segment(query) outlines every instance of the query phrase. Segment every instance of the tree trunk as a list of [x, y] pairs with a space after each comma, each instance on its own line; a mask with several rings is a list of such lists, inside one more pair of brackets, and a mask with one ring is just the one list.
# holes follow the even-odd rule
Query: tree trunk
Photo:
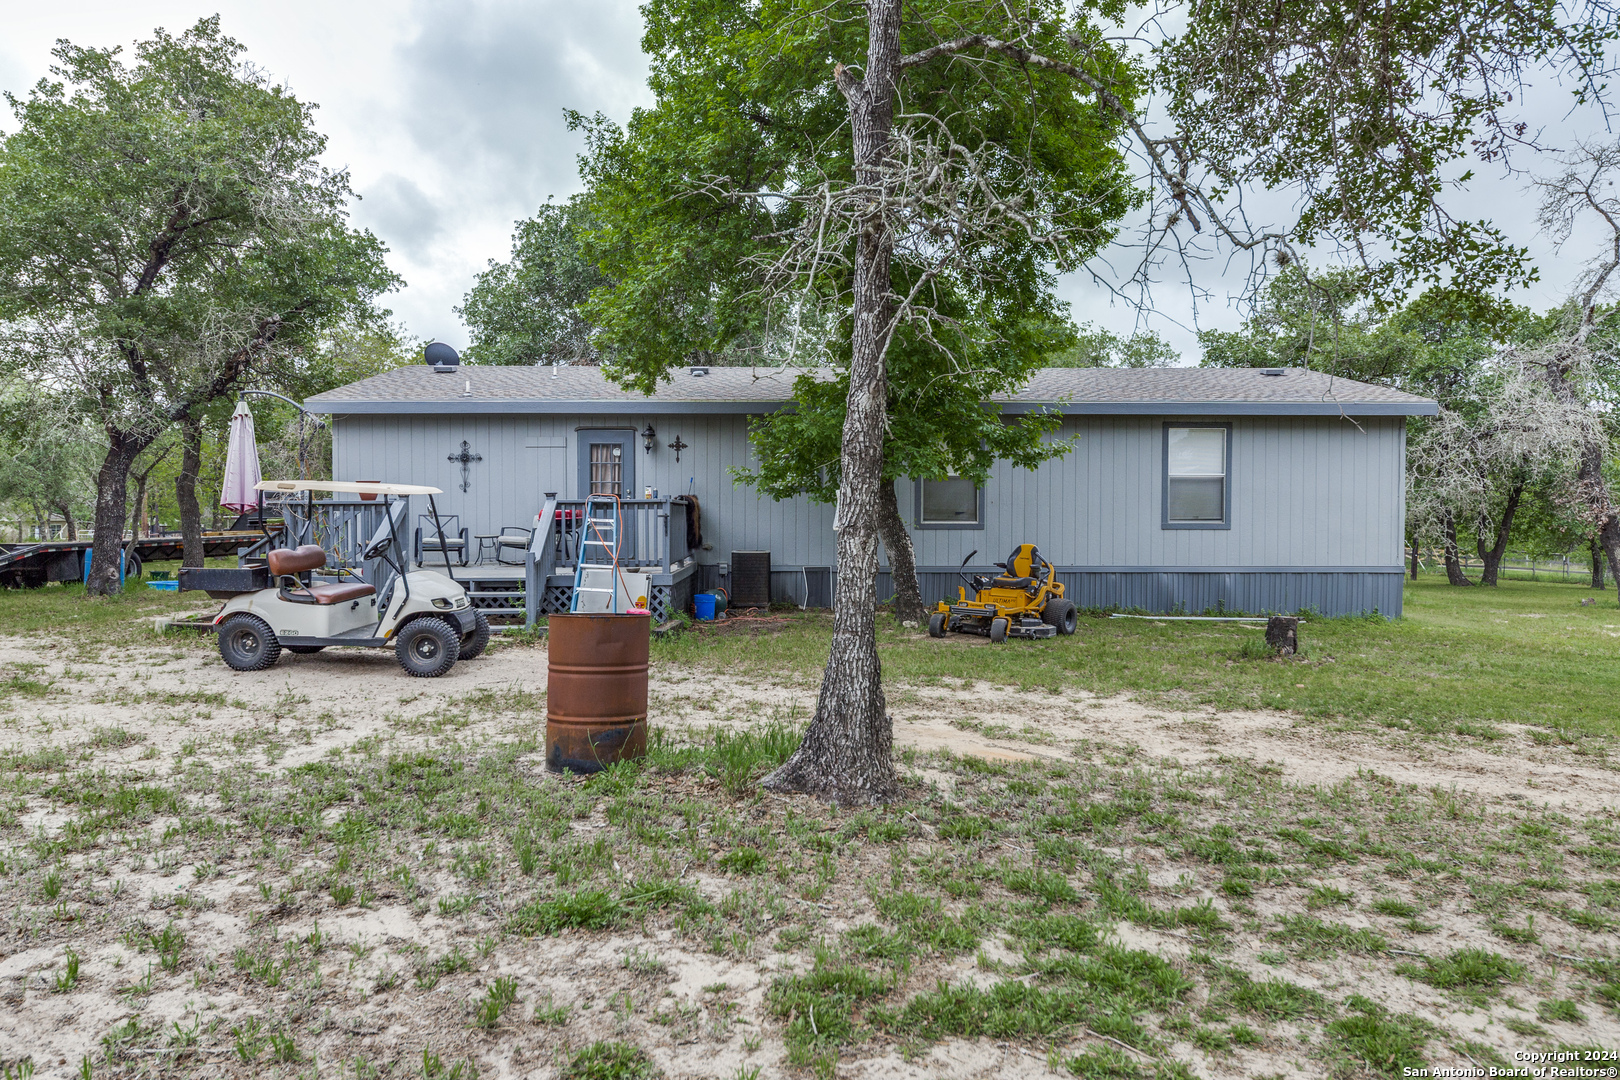
[[1414, 536], [1411, 541], [1410, 554], [1410, 572], [1412, 581], [1416, 582], [1418, 580], [1420, 567], [1419, 548], [1416, 536]]
[[1448, 510], [1444, 520], [1444, 563], [1449, 584], [1456, 586], [1468, 586], [1472, 585], [1463, 572], [1460, 564], [1456, 522]]
[[182, 538], [182, 567], [200, 567], [204, 565], [201, 512], [196, 494], [196, 488], [200, 463], [202, 432], [200, 420], [188, 416], [182, 419], [182, 463], [175, 483]]
[[150, 435], [113, 429], [109, 431], [109, 448], [98, 474], [91, 570], [87, 582], [87, 592], [94, 595], [109, 595], [118, 593], [121, 587], [120, 558], [122, 551], [122, 535], [127, 512], [127, 482], [131, 464], [153, 439]]
[[1611, 581], [1616, 582], [1617, 592], [1617, 600], [1620, 600], [1620, 516], [1611, 507], [1611, 511], [1603, 521], [1599, 533], [1599, 540], [1606, 556]]
[[[1483, 563], [1481, 584], [1493, 587], [1497, 585], [1500, 564], [1506, 552], [1513, 520], [1521, 500], [1525, 485], [1521, 482], [1516, 484], [1510, 489], [1505, 509], [1497, 525], [1494, 545], [1487, 550], [1483, 538], [1477, 540], [1477, 549]], [[1480, 526], [1487, 525], [1482, 515]], [[1486, 529], [1482, 528], [1478, 531], [1483, 534]]]
[[880, 482], [877, 512], [877, 527], [891, 567], [891, 579], [894, 587], [893, 610], [898, 621], [921, 624], [927, 616], [916, 571], [914, 551], [910, 536], [900, 512], [894, 482], [886, 480]]
[[77, 527], [69, 504], [65, 503], [56, 508], [63, 514], [66, 529], [65, 540], [78, 540]]
[[138, 474], [136, 485], [136, 492], [131, 513], [130, 536], [132, 540], [140, 539], [141, 527], [145, 517], [147, 490], [150, 472]]
[[1602, 591], [1605, 587], [1605, 577], [1603, 557], [1603, 551], [1596, 537], [1589, 541], [1591, 559], [1591, 589]]
[[[762, 782], [771, 791], [809, 793], [844, 805], [888, 801], [900, 793], [892, 756], [892, 724], [886, 710], [875, 638], [876, 571], [887, 388], [885, 355], [892, 311], [889, 295], [892, 242], [880, 199], [873, 198], [859, 230], [853, 270], [852, 352], [835, 529], [837, 537], [837, 583], [832, 640], [816, 712], [801, 744], [784, 764]], [[839, 63], [833, 75], [850, 108], [856, 182], [875, 192], [881, 188], [883, 164], [889, 152], [898, 66], [901, 0], [869, 0], [869, 49], [860, 81]]]

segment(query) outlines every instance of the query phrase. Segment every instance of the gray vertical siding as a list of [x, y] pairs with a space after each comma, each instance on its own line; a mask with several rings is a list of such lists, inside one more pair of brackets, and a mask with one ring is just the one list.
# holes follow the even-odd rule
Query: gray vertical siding
[[[1062, 570], [1076, 600], [1085, 605], [1197, 611], [1219, 605], [1244, 610], [1399, 613], [1404, 523], [1404, 418], [1211, 417], [1234, 424], [1231, 454], [1232, 528], [1224, 530], [1165, 530], [1160, 527], [1163, 420], [1149, 417], [1067, 417], [1058, 436], [1077, 440], [1069, 455], [1027, 472], [999, 463], [985, 491], [986, 529], [912, 531], [926, 592], [955, 593], [950, 569], [977, 548], [972, 565], [983, 570], [1023, 542], [1034, 542]], [[729, 560], [731, 550], [770, 550], [783, 598], [804, 601], [803, 567], [835, 563], [832, 508], [800, 498], [775, 502], [732, 480], [728, 469], [752, 462], [746, 417], [733, 415], [658, 416], [586, 415], [380, 415], [335, 417], [335, 477], [430, 484], [446, 490], [439, 506], [477, 533], [530, 522], [547, 490], [577, 499], [578, 428], [657, 429], [656, 449], [649, 456], [634, 439], [637, 496], [649, 485], [665, 496], [691, 492], [701, 501], [705, 550], [697, 558], [708, 566]], [[483, 459], [470, 467], [470, 491], [462, 493], [460, 465], [447, 460], [464, 438]], [[678, 466], [668, 444], [678, 436], [688, 445]], [[911, 485], [902, 481], [900, 506], [910, 513]], [[812, 601], [825, 589], [820, 579], [810, 582]]]
[[[644, 429], [650, 421], [658, 433], [655, 452], [646, 454], [639, 436], [634, 440], [636, 496], [649, 485], [665, 496], [692, 493], [699, 498], [705, 543], [713, 548], [698, 557], [705, 563], [727, 561], [731, 550], [772, 550], [775, 565], [829, 564], [833, 557], [832, 508], [802, 499], [775, 502], [732, 480], [727, 469], [750, 461], [745, 416], [476, 416], [368, 415], [336, 418], [334, 442], [334, 477], [429, 484], [445, 490], [437, 500], [441, 513], [459, 514], [472, 532], [494, 532], [503, 525], [527, 524], [540, 509], [545, 491], [557, 491], [564, 498], [580, 498], [577, 464], [578, 429]], [[460, 466], [447, 460], [465, 438], [483, 460], [470, 466], [470, 491], [462, 494]], [[678, 465], [668, 445], [678, 434], [687, 446]]]
[[1020, 542], [1035, 542], [1055, 564], [1091, 567], [1176, 566], [1396, 566], [1403, 551], [1404, 419], [1229, 418], [1234, 425], [1231, 460], [1232, 528], [1225, 530], [1162, 530], [1162, 419], [1126, 418], [1068, 418], [1058, 437], [1078, 437], [1070, 454], [1030, 472], [999, 464], [986, 491], [986, 530], [919, 530], [913, 534], [919, 565], [953, 566], [975, 548], [985, 562], [1001, 560]]

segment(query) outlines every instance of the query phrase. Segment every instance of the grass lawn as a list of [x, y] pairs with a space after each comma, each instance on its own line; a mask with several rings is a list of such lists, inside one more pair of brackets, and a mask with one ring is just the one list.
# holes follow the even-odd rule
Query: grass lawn
[[[1431, 1064], [1508, 1066], [1515, 1050], [1582, 1052], [1620, 1046], [1620, 818], [1611, 807], [1560, 810], [1522, 792], [1487, 797], [1437, 784], [1404, 784], [1364, 767], [1333, 783], [1296, 782], [1275, 762], [1220, 755], [1190, 766], [1105, 740], [1042, 745], [1043, 756], [1016, 763], [903, 750], [903, 800], [859, 811], [763, 794], [756, 781], [795, 747], [800, 731], [728, 705], [707, 729], [660, 714], [650, 756], [586, 780], [547, 775], [538, 739], [545, 664], [537, 647], [506, 641], [444, 680], [412, 680], [379, 663], [304, 656], [249, 676], [222, 671], [209, 637], [155, 637], [141, 617], [203, 603], [139, 588], [105, 601], [72, 586], [0, 594], [8, 662], [0, 665], [0, 975], [0, 1071], [9, 1076], [300, 1078], [460, 1080], [507, 1075], [576, 1078], [1002, 1075], [1153, 1080], [1274, 1076], [1374, 1080]], [[1409, 589], [1405, 620], [1311, 620], [1301, 660], [1244, 659], [1258, 631], [1225, 625], [1088, 618], [1075, 638], [998, 645], [884, 628], [885, 676], [897, 684], [980, 678], [1030, 688], [1032, 704], [1073, 687], [1372, 720], [1348, 742], [1414, 742], [1461, 731], [1489, 739], [1493, 721], [1528, 720], [1547, 727], [1498, 745], [1556, 763], [1575, 753], [1557, 733], [1612, 733], [1620, 617], [1611, 599], [1580, 609], [1581, 588], [1514, 582], [1490, 592], [1423, 581]], [[818, 677], [830, 625], [823, 613], [696, 629], [656, 643], [655, 672], [742, 675], [761, 687]], [[1333, 734], [1280, 715], [1277, 726], [1303, 741]]]
[[[1075, 684], [1101, 694], [1125, 692], [1159, 696], [1168, 704], [1285, 709], [1316, 717], [1342, 717], [1425, 731], [1454, 731], [1459, 724], [1476, 727], [1462, 733], [1488, 736], [1491, 722], [1529, 723], [1572, 734], [1620, 735], [1620, 613], [1613, 595], [1563, 583], [1509, 581], [1493, 589], [1452, 587], [1433, 577], [1406, 585], [1404, 618], [1312, 618], [1299, 631], [1305, 655], [1290, 662], [1244, 658], [1244, 649], [1261, 631], [1241, 624], [1191, 623], [1136, 619], [1083, 618], [1075, 637], [991, 645], [982, 639], [959, 636], [940, 642], [880, 619], [884, 678], [906, 682], [969, 677], [1024, 688], [1058, 689]], [[735, 648], [736, 631], [701, 630], [659, 644], [659, 658], [753, 674], [818, 679], [825, 660], [831, 618], [823, 612], [788, 616], [784, 624], [759, 624], [746, 649]]]
[[[1406, 585], [1404, 618], [1312, 618], [1300, 629], [1304, 655], [1286, 662], [1244, 656], [1261, 635], [1254, 625], [1168, 622], [1148, 619], [1083, 618], [1076, 636], [992, 647], [982, 639], [957, 635], [943, 643], [880, 618], [880, 642], [886, 679], [910, 682], [970, 678], [1032, 690], [1080, 686], [1097, 694], [1132, 693], [1161, 699], [1168, 705], [1283, 709], [1314, 717], [1372, 721], [1387, 726], [1490, 737], [1492, 722], [1528, 723], [1571, 734], [1620, 736], [1620, 611], [1611, 595], [1573, 584], [1513, 580], [1492, 589], [1451, 587], [1435, 576]], [[825, 661], [831, 620], [823, 611], [680, 634], [656, 644], [656, 659], [780, 679], [818, 680]], [[0, 590], [0, 627], [13, 632], [67, 633], [85, 644], [130, 644], [150, 632], [142, 618], [208, 605], [203, 595], [159, 592], [132, 581], [121, 597], [88, 599], [76, 583], [35, 590]]]

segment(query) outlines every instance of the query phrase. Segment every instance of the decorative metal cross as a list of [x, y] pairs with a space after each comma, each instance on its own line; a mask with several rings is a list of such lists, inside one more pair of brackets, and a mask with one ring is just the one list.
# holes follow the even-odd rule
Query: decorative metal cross
[[688, 444], [684, 443], [679, 434], [674, 441], [666, 445], [676, 453], [675, 462], [679, 464], [681, 451], [688, 448]]
[[449, 455], [447, 460], [453, 463], [460, 462], [463, 479], [461, 489], [465, 494], [470, 488], [470, 464], [483, 460], [482, 455], [471, 452], [470, 443], [464, 439], [461, 444], [461, 449], [459, 453]]

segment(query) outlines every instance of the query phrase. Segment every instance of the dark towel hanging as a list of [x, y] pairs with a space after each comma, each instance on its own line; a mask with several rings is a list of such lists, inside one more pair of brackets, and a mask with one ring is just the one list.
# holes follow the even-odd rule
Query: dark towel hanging
[[698, 499], [695, 495], [688, 494], [675, 497], [672, 501], [682, 503], [687, 506], [686, 525], [686, 540], [689, 553], [695, 555], [702, 545], [701, 518], [701, 511]]

